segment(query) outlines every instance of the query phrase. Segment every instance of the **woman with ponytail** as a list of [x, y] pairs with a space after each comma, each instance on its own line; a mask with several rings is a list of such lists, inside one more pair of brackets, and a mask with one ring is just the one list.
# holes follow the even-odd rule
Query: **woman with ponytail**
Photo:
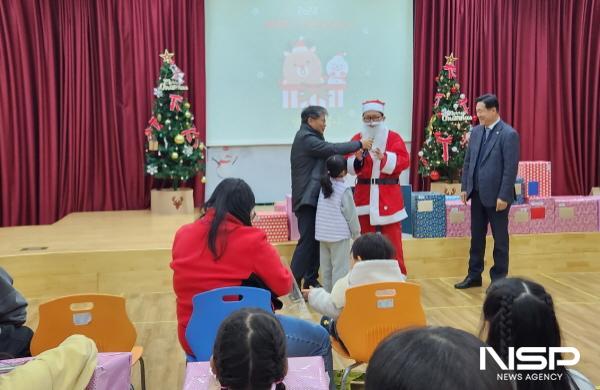
[[342, 155], [333, 155], [326, 160], [327, 171], [321, 178], [321, 191], [318, 199], [315, 226], [315, 239], [320, 242], [320, 268], [324, 290], [331, 292], [333, 285], [348, 273], [350, 265], [349, 256], [352, 240], [360, 235], [360, 226], [351, 188], [345, 182], [344, 178], [347, 173], [347, 161]]
[[[219, 183], [204, 207], [204, 215], [195, 222], [181, 227], [176, 233], [172, 250], [173, 287], [177, 298], [177, 312], [179, 341], [186, 353], [193, 356], [185, 337], [185, 333], [192, 311], [192, 298], [197, 294], [218, 288], [234, 286], [251, 286], [265, 289], [271, 292], [274, 309], [281, 309], [281, 302], [276, 298], [290, 293], [292, 285], [292, 274], [283, 264], [277, 251], [268, 241], [264, 231], [251, 225], [255, 204], [255, 197], [249, 185], [241, 179], [229, 178]], [[327, 331], [317, 324], [290, 316], [276, 315], [286, 334], [288, 356], [292, 357], [309, 356], [322, 356], [327, 370], [331, 376], [333, 367], [330, 341]]]
[[233, 313], [224, 320], [220, 326], [217, 334], [210, 363], [212, 370], [219, 382], [221, 389], [234, 390], [243, 390], [247, 389], [258, 390], [285, 390], [283, 379], [287, 373], [286, 340], [284, 332], [280, 324], [272, 314], [259, 309], [243, 309]]
[[[506, 364], [509, 360], [509, 348], [512, 347], [516, 350], [521, 347], [561, 347], [561, 335], [553, 304], [552, 298], [540, 284], [520, 278], [506, 278], [493, 283], [489, 288], [483, 307], [484, 325], [481, 330], [482, 334], [486, 333], [487, 343], [492, 347]], [[584, 375], [572, 369], [567, 369], [563, 366], [558, 366], [553, 370], [547, 369], [538, 371], [521, 371], [517, 381], [517, 390], [570, 390], [574, 389], [585, 390], [591, 390], [595, 388]], [[533, 380], [527, 378], [538, 377], [541, 373], [543, 378], [548, 377], [553, 373], [557, 375], [552, 376], [558, 380]], [[562, 359], [561, 355], [556, 358]]]

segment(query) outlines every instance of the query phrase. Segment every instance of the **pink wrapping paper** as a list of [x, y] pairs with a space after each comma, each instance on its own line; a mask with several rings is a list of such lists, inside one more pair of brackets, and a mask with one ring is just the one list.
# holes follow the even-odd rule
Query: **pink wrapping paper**
[[[531, 207], [531, 212], [530, 233], [551, 233], [555, 231], [554, 221], [555, 201], [553, 198], [538, 198], [529, 200], [529, 204]], [[538, 218], [543, 213], [545, 218]]]
[[555, 203], [555, 216], [554, 220], [555, 226], [555, 232], [589, 232], [598, 231], [599, 221], [599, 214], [598, 209], [599, 205], [598, 200], [593, 197], [574, 196], [570, 197], [554, 197]]
[[[131, 382], [131, 353], [127, 352], [120, 352], [118, 353], [98, 353], [96, 368], [88, 385], [85, 390], [129, 390]], [[2, 365], [19, 365], [24, 364], [33, 358], [22, 358], [18, 359], [2, 360]]]
[[285, 201], [281, 201], [279, 202], [275, 202], [274, 205], [274, 211], [279, 212], [286, 212], [287, 210], [286, 202]]
[[[325, 370], [323, 361], [321, 357], [299, 357], [295, 358], [288, 358], [288, 372], [284, 380], [287, 389], [294, 390], [327, 390], [329, 387], [329, 378]], [[215, 377], [210, 372], [209, 362], [195, 362], [193, 363], [188, 363], [186, 369], [186, 375], [183, 390], [205, 390], [220, 389]]]
[[531, 221], [530, 206], [529, 204], [522, 204], [520, 205], [512, 204], [509, 213], [509, 224], [508, 226], [509, 234], [526, 234], [530, 233], [530, 225]]
[[[520, 161], [518, 167], [518, 172], [517, 176], [522, 177], [525, 181], [525, 197], [530, 198], [551, 197], [551, 163], [548, 161]], [[536, 180], [539, 184], [539, 195], [535, 196], [529, 194], [529, 183]]]
[[465, 205], [460, 201], [446, 201], [446, 237], [469, 237], [471, 234], [470, 227], [471, 229], [471, 217], [470, 204]]
[[588, 197], [588, 198], [593, 199], [597, 201], [598, 215], [598, 226], [597, 230], [600, 231], [600, 195], [593, 195]]
[[252, 225], [261, 229], [264, 230], [267, 235], [268, 240], [272, 243], [288, 241], [289, 239], [288, 217], [286, 212], [280, 212], [260, 211], [256, 213], [256, 218], [252, 221]]
[[299, 240], [300, 236], [298, 226], [298, 222], [296, 217], [293, 211], [291, 195], [287, 194], [286, 197], [286, 211], [288, 219], [289, 229], [290, 235], [289, 239], [293, 241]]

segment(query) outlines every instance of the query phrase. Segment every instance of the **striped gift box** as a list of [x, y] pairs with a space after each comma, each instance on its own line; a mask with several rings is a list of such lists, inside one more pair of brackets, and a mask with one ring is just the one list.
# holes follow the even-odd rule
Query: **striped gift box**
[[518, 167], [518, 177], [522, 177], [525, 182], [525, 198], [551, 197], [551, 162], [547, 161], [520, 161]]

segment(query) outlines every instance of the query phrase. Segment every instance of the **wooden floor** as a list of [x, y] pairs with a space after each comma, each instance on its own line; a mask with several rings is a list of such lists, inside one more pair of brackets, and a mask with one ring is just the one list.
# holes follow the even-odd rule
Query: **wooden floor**
[[[148, 389], [182, 389], [185, 363], [177, 338], [174, 294], [171, 287], [170, 251], [173, 235], [178, 227], [193, 220], [194, 216], [154, 216], [148, 211], [128, 211], [122, 212], [82, 213], [71, 214], [55, 224], [47, 226], [0, 228], [0, 264], [14, 277], [16, 286], [30, 302], [28, 324], [35, 330], [38, 318], [37, 305], [47, 299], [66, 294], [92, 292], [123, 294], [127, 299], [128, 312], [138, 331], [138, 343], [144, 346]], [[525, 276], [543, 284], [554, 296], [565, 345], [578, 347], [582, 355], [578, 368], [596, 384], [600, 384], [600, 243], [600, 233], [511, 236], [511, 275]], [[422, 285], [422, 297], [429, 324], [455, 327], [478, 334], [481, 323], [481, 307], [487, 282], [480, 288], [458, 291], [452, 285], [464, 276], [469, 243], [467, 239], [408, 239], [403, 243], [410, 280]], [[284, 261], [289, 261], [295, 243], [277, 245]], [[140, 383], [137, 366], [132, 376], [134, 384]], [[335, 366], [340, 367], [345, 363], [336, 357]], [[488, 242], [488, 254], [492, 248]]]

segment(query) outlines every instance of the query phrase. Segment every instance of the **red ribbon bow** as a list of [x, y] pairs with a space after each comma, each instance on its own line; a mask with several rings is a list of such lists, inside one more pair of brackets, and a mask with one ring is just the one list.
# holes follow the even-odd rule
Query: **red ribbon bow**
[[468, 108], [467, 105], [468, 99], [466, 98], [462, 99], [460, 99], [458, 100], [458, 104], [462, 107], [465, 112], [468, 112]]
[[447, 64], [443, 66], [443, 70], [449, 71], [448, 72], [448, 77], [451, 78], [456, 78], [456, 67], [453, 65]]
[[442, 93], [436, 93], [435, 98], [435, 107], [437, 107], [440, 103], [440, 99], [444, 97], [445, 95]]
[[172, 94], [170, 96], [170, 110], [173, 111], [181, 111], [179, 104], [179, 103], [183, 102], [183, 96]]
[[446, 136], [448, 137], [442, 137], [440, 132], [439, 131], [434, 133], [435, 135], [436, 142], [442, 144], [443, 150], [443, 160], [446, 164], [449, 160], [449, 146], [452, 142], [453, 137], [450, 135]]
[[159, 131], [160, 131], [163, 126], [159, 123], [157, 118], [153, 116], [152, 116], [148, 123], [153, 127]]
[[188, 129], [180, 133], [184, 136], [185, 136], [187, 141], [190, 142], [196, 137], [194, 136], [199, 136], [199, 133], [195, 127]]
[[144, 133], [147, 137], [149, 141], [152, 139], [152, 129], [149, 127], [144, 130]]

